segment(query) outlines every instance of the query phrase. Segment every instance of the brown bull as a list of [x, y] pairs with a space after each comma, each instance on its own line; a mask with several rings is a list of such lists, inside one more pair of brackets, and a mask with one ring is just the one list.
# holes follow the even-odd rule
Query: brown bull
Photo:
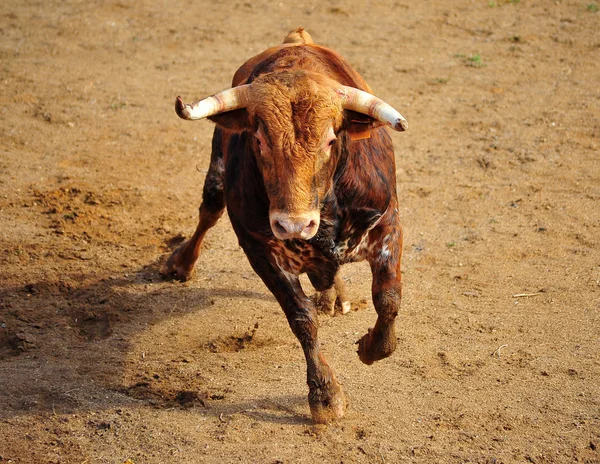
[[394, 324], [401, 297], [400, 263], [402, 243], [402, 233], [398, 215], [394, 154], [390, 138], [383, 125], [404, 131], [407, 122], [395, 109], [373, 95], [364, 80], [335, 52], [314, 44], [306, 32], [300, 29], [290, 32], [283, 45], [269, 49], [245, 63], [235, 74], [232, 88], [190, 105], [177, 98], [175, 111], [184, 119], [208, 118], [217, 123], [213, 138], [210, 168], [205, 181], [199, 224], [193, 236], [171, 255], [162, 271], [163, 275], [188, 279], [198, 257], [202, 238], [221, 216], [226, 205], [235, 232], [253, 268], [272, 292], [284, 310], [292, 330], [301, 343], [307, 362], [308, 399], [313, 419], [320, 424], [342, 417], [347, 404], [342, 389], [321, 353], [317, 335], [318, 321], [315, 305], [303, 292], [298, 276], [305, 272], [320, 295], [317, 305], [331, 314], [337, 305], [346, 313], [349, 307], [338, 271], [343, 263], [367, 259], [371, 265], [373, 302], [378, 315], [375, 325], [359, 342], [358, 355], [364, 363], [371, 364], [390, 355], [396, 347]]

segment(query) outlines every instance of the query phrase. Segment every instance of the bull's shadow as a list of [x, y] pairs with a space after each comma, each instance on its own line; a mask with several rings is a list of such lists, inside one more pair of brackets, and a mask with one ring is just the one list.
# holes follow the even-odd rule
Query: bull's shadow
[[[25, 415], [63, 414], [114, 408], [127, 405], [155, 408], [197, 408], [203, 414], [210, 414], [225, 420], [237, 412], [267, 422], [298, 424], [310, 423], [309, 414], [298, 413], [288, 406], [295, 403], [301, 411], [306, 401], [305, 396], [261, 399], [248, 404], [232, 404], [214, 397], [192, 381], [179, 391], [166, 391], [152, 387], [150, 382], [127, 383], [124, 379], [124, 369], [132, 340], [147, 327], [168, 318], [183, 317], [187, 314], [208, 310], [219, 299], [264, 300], [278, 309], [275, 299], [267, 292], [226, 288], [203, 289], [179, 283], [166, 284], [157, 273], [161, 262], [157, 261], [123, 277], [100, 279], [83, 286], [38, 281], [23, 286], [0, 288], [0, 309], [8, 315], [0, 334], [0, 420]], [[129, 291], [137, 285], [139, 291]], [[221, 333], [222, 338], [232, 334]]]

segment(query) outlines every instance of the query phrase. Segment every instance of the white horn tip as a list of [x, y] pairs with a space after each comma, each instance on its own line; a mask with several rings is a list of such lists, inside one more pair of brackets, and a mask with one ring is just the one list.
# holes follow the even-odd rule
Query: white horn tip
[[175, 106], [175, 110], [177, 114], [180, 118], [188, 120], [192, 118], [189, 112], [189, 105], [185, 105], [182, 100], [180, 96], [179, 95], [176, 99]]
[[408, 124], [406, 120], [402, 117], [398, 117], [393, 127], [396, 131], [401, 131], [399, 132], [406, 131], [408, 128]]

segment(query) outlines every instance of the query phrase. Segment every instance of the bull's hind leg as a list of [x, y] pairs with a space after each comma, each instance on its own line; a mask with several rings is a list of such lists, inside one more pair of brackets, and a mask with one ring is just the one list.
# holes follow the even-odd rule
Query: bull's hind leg
[[309, 389], [308, 400], [313, 420], [317, 423], [327, 423], [343, 417], [347, 404], [342, 388], [321, 352], [318, 336], [318, 318], [314, 304], [303, 292], [298, 276], [284, 271], [276, 264], [269, 248], [258, 241], [252, 239], [242, 233], [232, 217], [232, 223], [240, 239], [240, 243], [244, 250], [253, 268], [276, 298], [284, 311], [291, 329], [300, 342], [304, 353], [307, 365], [307, 382]]
[[202, 242], [208, 230], [213, 227], [222, 215], [225, 207], [224, 190], [223, 184], [224, 170], [222, 143], [222, 131], [217, 127], [213, 135], [211, 159], [209, 170], [206, 176], [203, 189], [203, 199], [199, 210], [200, 214], [199, 223], [192, 237], [175, 250], [168, 259], [160, 272], [165, 277], [171, 277], [185, 281], [191, 276], [195, 264], [199, 256]]
[[[332, 316], [334, 316], [336, 311], [346, 314], [351, 310], [351, 304], [347, 296], [346, 286], [340, 271], [339, 270], [335, 277], [333, 286], [322, 291], [318, 291], [314, 298], [316, 307], [319, 312]], [[312, 280], [310, 273], [308, 277]]]
[[400, 265], [402, 245], [402, 231], [400, 226], [397, 222], [397, 218], [393, 217], [392, 226], [381, 226], [371, 232], [370, 240], [378, 246], [369, 247], [373, 250], [368, 258], [370, 263], [373, 275], [372, 290], [373, 303], [378, 316], [374, 327], [359, 340], [358, 356], [362, 362], [369, 365], [376, 361], [390, 356], [396, 348], [397, 343], [394, 326], [401, 299], [401, 274]]

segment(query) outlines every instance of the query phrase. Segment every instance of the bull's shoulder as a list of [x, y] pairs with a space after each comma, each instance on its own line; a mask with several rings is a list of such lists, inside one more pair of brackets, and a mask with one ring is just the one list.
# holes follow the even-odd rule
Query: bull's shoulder
[[311, 49], [320, 60], [324, 70], [330, 77], [343, 85], [357, 88], [371, 93], [373, 91], [362, 77], [351, 65], [348, 61], [335, 51], [323, 46], [313, 44], [306, 47]]
[[396, 193], [395, 157], [391, 138], [385, 128], [379, 128], [372, 131], [370, 138], [352, 141], [347, 134], [340, 134], [342, 138], [340, 157], [334, 178], [336, 195], [340, 206], [349, 210], [366, 210], [370, 209], [383, 213]]
[[253, 72], [258, 65], [263, 62], [283, 48], [294, 46], [297, 44], [289, 43], [273, 47], [272, 47], [253, 57], [246, 61], [235, 73], [232, 82], [232, 87], [242, 85], [246, 83]]

